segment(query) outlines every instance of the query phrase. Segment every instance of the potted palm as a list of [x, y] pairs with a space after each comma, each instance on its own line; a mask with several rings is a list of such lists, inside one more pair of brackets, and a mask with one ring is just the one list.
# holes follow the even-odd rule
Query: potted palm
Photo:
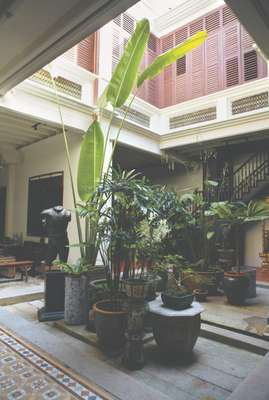
[[[101, 183], [109, 174], [114, 152], [125, 120], [139, 88], [143, 85], [145, 81], [156, 77], [167, 67], [190, 51], [203, 43], [207, 37], [207, 33], [203, 31], [197, 33], [179, 45], [158, 57], [144, 70], [140, 73], [140, 67], [150, 35], [150, 25], [146, 18], [137, 23], [135, 31], [127, 43], [122, 56], [104, 92], [98, 101], [94, 120], [85, 134], [81, 147], [77, 178], [77, 188], [82, 204], [78, 204], [75, 189], [68, 142], [54, 78], [52, 79], [62, 124], [62, 128], [72, 190], [74, 206], [76, 213], [76, 218], [80, 252], [83, 264], [95, 268], [96, 260], [102, 241], [102, 233], [99, 229], [99, 225], [102, 220], [107, 205], [105, 195], [102, 190], [97, 190]], [[126, 111], [115, 136], [112, 151], [109, 150], [111, 138], [112, 125], [117, 117], [117, 111], [123, 107], [127, 102]], [[105, 136], [100, 122], [101, 112], [105, 107], [110, 116], [107, 131]], [[113, 271], [111, 284], [116, 288], [120, 277]], [[82, 233], [81, 218], [85, 219], [85, 234]], [[115, 258], [116, 268], [120, 268], [117, 260]], [[118, 250], [115, 249], [115, 256]]]
[[248, 292], [250, 281], [248, 274], [244, 270], [240, 262], [240, 244], [243, 239], [243, 225], [249, 223], [262, 221], [269, 218], [269, 209], [267, 204], [262, 201], [251, 201], [247, 204], [242, 202], [231, 203], [225, 202], [212, 203], [210, 213], [216, 217], [220, 222], [225, 221], [225, 225], [229, 224], [231, 232], [234, 231], [235, 245], [235, 253], [236, 265], [229, 271], [225, 272], [224, 281], [224, 285], [223, 287], [229, 303], [235, 305], [243, 305], [248, 295]]

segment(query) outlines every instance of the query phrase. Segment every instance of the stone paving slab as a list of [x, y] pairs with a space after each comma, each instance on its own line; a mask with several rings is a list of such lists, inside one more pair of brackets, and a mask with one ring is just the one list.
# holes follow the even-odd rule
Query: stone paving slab
[[0, 305], [4, 306], [5, 305], [20, 303], [41, 299], [44, 297], [44, 282], [42, 279], [34, 278], [29, 277], [28, 282], [22, 281], [18, 282], [0, 283]]
[[269, 316], [269, 289], [261, 287], [257, 287], [257, 297], [246, 301], [246, 305], [242, 306], [233, 306], [227, 303], [226, 295], [212, 296], [208, 297], [208, 301], [203, 303], [204, 309], [205, 309], [201, 316], [203, 322], [213, 323], [214, 324], [236, 330], [253, 334], [262, 337], [268, 324], [267, 319]]

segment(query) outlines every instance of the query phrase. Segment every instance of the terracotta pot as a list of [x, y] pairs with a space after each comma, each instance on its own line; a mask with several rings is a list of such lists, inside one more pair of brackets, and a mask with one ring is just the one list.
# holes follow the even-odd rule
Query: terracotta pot
[[100, 342], [105, 348], [109, 348], [114, 349], [123, 347], [125, 342], [125, 333], [127, 326], [127, 310], [125, 310], [122, 302], [118, 301], [106, 300], [97, 302], [93, 307], [95, 319], [95, 323], [96, 333]]

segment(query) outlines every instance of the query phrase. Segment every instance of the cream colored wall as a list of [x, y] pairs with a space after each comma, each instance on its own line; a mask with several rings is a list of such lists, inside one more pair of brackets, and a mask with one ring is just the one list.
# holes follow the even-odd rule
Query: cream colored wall
[[257, 267], [261, 266], [261, 260], [258, 253], [262, 252], [262, 223], [254, 223], [252, 224], [248, 224], [245, 229], [245, 265], [253, 267]]
[[144, 173], [150, 178], [153, 183], [165, 185], [169, 188], [174, 189], [179, 193], [190, 192], [196, 189], [202, 189], [202, 168], [198, 166], [191, 170], [188, 170], [182, 167], [178, 170], [173, 172], [169, 170], [167, 166], [163, 165], [164, 166], [148, 168], [144, 170]]
[[[58, 135], [32, 145], [22, 150], [23, 156], [23, 161], [16, 166], [16, 188], [15, 192], [16, 204], [14, 212], [13, 233], [23, 233], [24, 239], [38, 241], [39, 238], [27, 236], [27, 217], [28, 195], [28, 179], [33, 176], [55, 172], [59, 171], [63, 171], [64, 175], [63, 206], [68, 209], [74, 211], [69, 175], [65, 155], [63, 139], [62, 135]], [[71, 156], [71, 160], [74, 173], [76, 176], [76, 168], [79, 155], [79, 149], [82, 136], [77, 134], [69, 134], [69, 140]], [[69, 223], [68, 231], [70, 243], [78, 243], [74, 213], [70, 225]], [[70, 260], [75, 260], [79, 255], [79, 250], [75, 248], [70, 249]]]

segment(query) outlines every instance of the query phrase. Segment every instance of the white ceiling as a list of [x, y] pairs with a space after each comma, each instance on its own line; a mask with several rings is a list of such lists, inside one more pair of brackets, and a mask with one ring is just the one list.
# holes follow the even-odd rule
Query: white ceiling
[[184, 25], [193, 20], [207, 13], [224, 4], [224, 0], [151, 0], [141, 0], [128, 10], [131, 15], [138, 20], [147, 17], [151, 23], [151, 31], [157, 36], [161, 36], [172, 31], [177, 28]]
[[148, 18], [151, 20], [153, 20], [171, 11], [175, 8], [180, 6], [184, 3], [188, 2], [188, 0], [141, 0], [134, 6], [129, 10], [130, 13], [135, 16], [136, 14], [140, 18], [143, 16]]

